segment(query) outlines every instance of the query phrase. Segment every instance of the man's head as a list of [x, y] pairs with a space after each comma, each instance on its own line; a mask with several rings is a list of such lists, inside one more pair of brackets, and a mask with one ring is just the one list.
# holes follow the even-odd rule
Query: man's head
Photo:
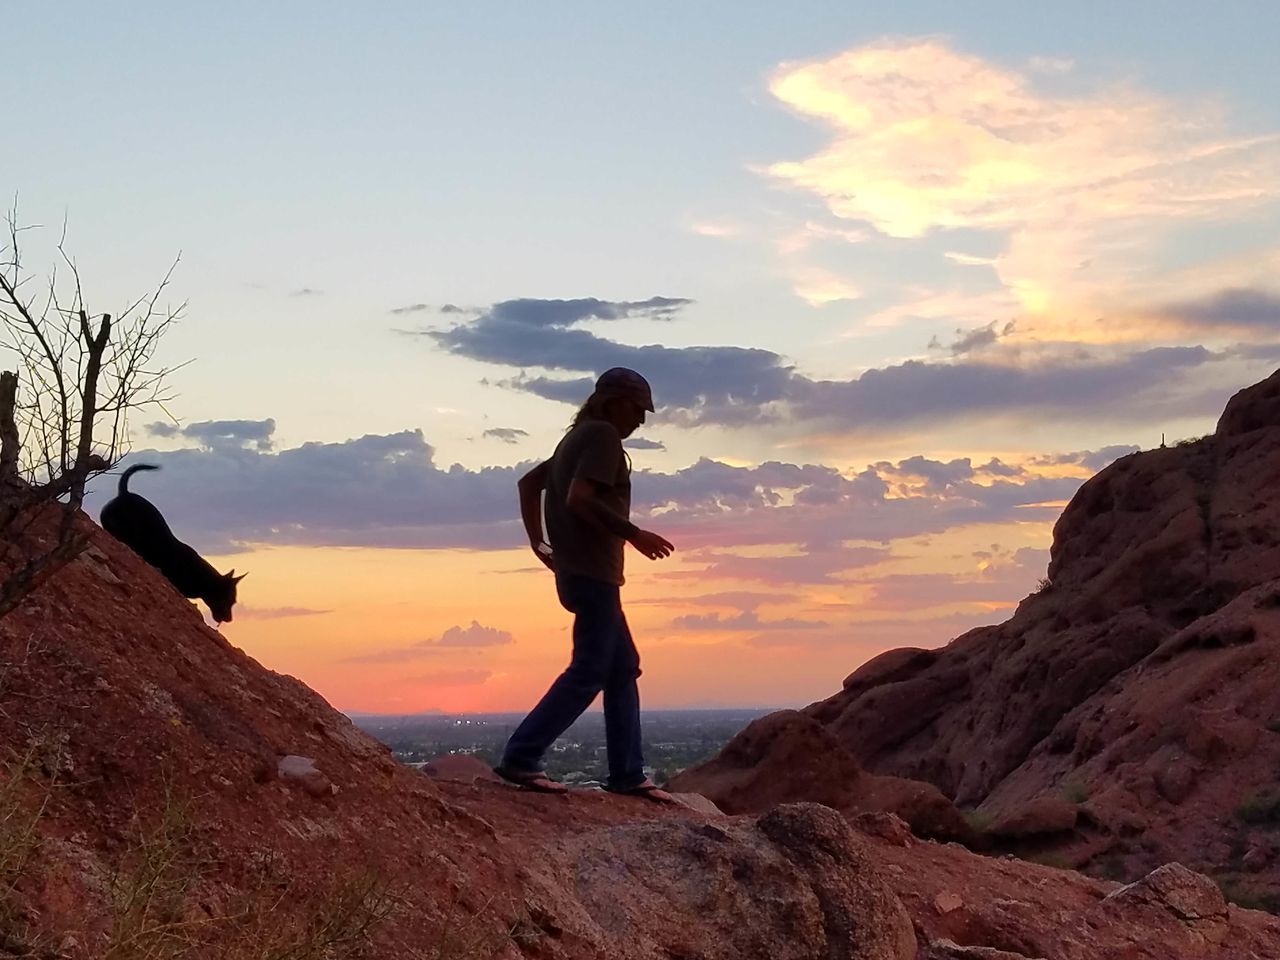
[[650, 385], [642, 375], [632, 369], [621, 367], [613, 367], [601, 374], [595, 385], [595, 392], [602, 400], [614, 397], [623, 397], [634, 400], [645, 410], [653, 413], [654, 407]]
[[601, 374], [596, 383], [593, 398], [598, 400], [606, 419], [613, 424], [624, 438], [633, 433], [645, 420], [645, 411], [655, 411], [650, 385], [644, 377], [635, 371], [624, 367], [614, 367]]

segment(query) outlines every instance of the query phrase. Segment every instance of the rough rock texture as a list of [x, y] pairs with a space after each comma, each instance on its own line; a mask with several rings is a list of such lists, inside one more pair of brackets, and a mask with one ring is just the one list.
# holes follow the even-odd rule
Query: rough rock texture
[[1231, 398], [1213, 436], [1119, 459], [1082, 486], [1056, 524], [1047, 587], [1025, 599], [1009, 622], [968, 632], [940, 650], [896, 649], [869, 661], [845, 680], [841, 692], [806, 709], [869, 772], [929, 781], [961, 807], [978, 807], [985, 818], [1016, 824], [1066, 825], [1067, 808], [1050, 824], [1046, 804], [1071, 800], [1080, 817], [1074, 833], [1047, 829], [1042, 842], [1058, 860], [1129, 880], [1173, 859], [1219, 878], [1240, 901], [1280, 907], [1280, 869], [1266, 839], [1280, 817], [1280, 708], [1280, 381], [1280, 372]]
[[902, 817], [919, 836], [953, 839], [967, 836], [970, 831], [962, 815], [933, 785], [897, 777], [879, 776], [865, 772], [851, 754], [820, 724], [798, 711], [779, 711], [756, 720], [731, 740], [715, 759], [679, 774], [670, 781], [671, 789], [699, 792], [728, 813], [763, 813], [782, 803], [805, 801], [819, 802], [850, 816], [862, 812], [884, 811]]

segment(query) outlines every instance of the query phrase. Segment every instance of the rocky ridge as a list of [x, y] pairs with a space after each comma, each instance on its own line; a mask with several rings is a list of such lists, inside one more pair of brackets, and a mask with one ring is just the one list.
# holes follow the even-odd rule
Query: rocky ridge
[[[1132, 880], [1172, 860], [1211, 875], [1238, 901], [1280, 910], [1280, 656], [1280, 395], [1279, 372], [1232, 397], [1212, 436], [1121, 458], [1083, 485], [1056, 523], [1047, 581], [1003, 624], [971, 630], [940, 649], [899, 649], [876, 657], [847, 677], [840, 692], [805, 709], [817, 732], [787, 747], [788, 756], [824, 755], [838, 743], [855, 769], [843, 791], [843, 806], [856, 805], [857, 780], [869, 773], [925, 781], [970, 813], [982, 844], [1081, 868], [1099, 876]], [[732, 744], [706, 767], [685, 773], [678, 782], [718, 800], [741, 745]]]

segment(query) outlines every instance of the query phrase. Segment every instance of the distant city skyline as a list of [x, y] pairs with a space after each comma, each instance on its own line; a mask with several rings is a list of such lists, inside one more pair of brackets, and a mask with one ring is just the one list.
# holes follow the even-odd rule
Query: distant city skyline
[[[15, 201], [31, 269], [47, 271], [64, 222], [93, 310], [110, 311], [153, 284], [181, 252], [171, 292], [189, 308], [162, 347], [176, 399], [132, 423], [133, 458], [164, 467], [133, 481], [218, 568], [249, 572], [228, 638], [268, 667], [298, 676], [348, 713], [521, 712], [568, 659], [568, 620], [524, 542], [514, 481], [553, 448], [596, 373], [621, 363], [650, 377], [658, 409], [631, 445], [637, 518], [677, 544], [675, 557], [655, 564], [629, 553], [626, 605], [643, 656], [645, 705], [799, 705], [831, 695], [858, 665], [892, 646], [938, 646], [975, 625], [1000, 622], [1046, 573], [1053, 521], [1082, 481], [1119, 456], [1209, 432], [1229, 395], [1280, 367], [1280, 82], [1273, 60], [1280, 10], [1267, 3], [1080, 4], [1033, 10], [1007, 1], [856, 9], [834, 3], [528, 7], [229, 3], [211, 8], [73, 3], [13, 11], [11, 135], [0, 184]], [[87, 506], [95, 514], [116, 483], [101, 477]]]

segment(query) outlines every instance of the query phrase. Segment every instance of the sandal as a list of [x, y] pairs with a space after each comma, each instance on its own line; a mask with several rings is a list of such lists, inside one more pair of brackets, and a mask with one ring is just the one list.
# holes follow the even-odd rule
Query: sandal
[[545, 771], [535, 770], [523, 770], [500, 766], [494, 768], [494, 773], [506, 782], [531, 791], [552, 794], [563, 794], [568, 792], [568, 787], [560, 782], [550, 779]]
[[654, 802], [666, 804], [674, 804], [678, 802], [671, 794], [656, 785], [647, 777], [644, 781], [631, 787], [621, 788], [606, 785], [602, 788], [607, 792], [625, 796], [640, 797]]

